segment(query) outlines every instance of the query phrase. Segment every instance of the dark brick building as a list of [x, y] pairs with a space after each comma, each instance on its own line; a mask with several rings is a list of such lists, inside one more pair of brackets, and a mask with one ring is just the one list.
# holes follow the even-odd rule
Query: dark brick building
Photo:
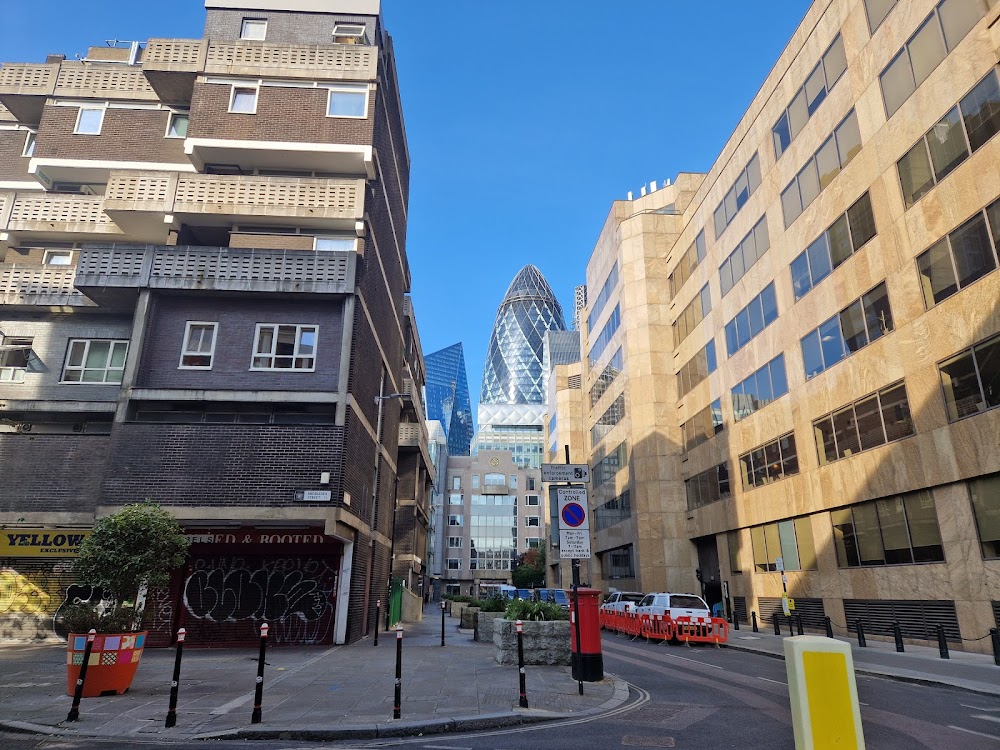
[[[179, 517], [193, 541], [189, 564], [165, 590], [152, 592], [153, 642], [166, 643], [181, 624], [201, 642], [252, 642], [259, 624], [267, 619], [278, 643], [326, 643], [355, 641], [374, 628], [375, 600], [385, 598], [391, 575], [415, 592], [425, 587], [430, 465], [421, 399], [425, 370], [410, 298], [406, 240], [409, 163], [391, 40], [383, 26], [379, 0], [209, 0], [202, 39], [158, 39], [90, 50], [84, 61], [51, 54], [45, 62], [0, 66], [0, 526], [24, 539], [84, 534], [96, 518], [143, 498], [161, 504]], [[0, 597], [0, 636], [40, 637], [51, 632], [53, 614], [65, 598], [73, 548], [27, 548], [0, 534], [0, 582], [18, 596]]]

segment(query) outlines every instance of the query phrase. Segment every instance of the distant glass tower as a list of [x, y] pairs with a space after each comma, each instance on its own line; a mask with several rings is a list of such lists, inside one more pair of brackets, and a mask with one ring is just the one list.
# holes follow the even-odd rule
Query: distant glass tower
[[427, 419], [440, 421], [447, 437], [449, 455], [455, 456], [469, 456], [474, 429], [473, 418], [462, 343], [458, 343], [425, 356]]
[[538, 468], [541, 463], [544, 439], [543, 419], [546, 411], [547, 371], [543, 364], [544, 338], [548, 331], [562, 331], [566, 329], [562, 309], [549, 285], [536, 267], [529, 265], [521, 269], [509, 287], [498, 309], [486, 357], [479, 409], [479, 429], [474, 442], [473, 453], [483, 450], [510, 450], [518, 466]]

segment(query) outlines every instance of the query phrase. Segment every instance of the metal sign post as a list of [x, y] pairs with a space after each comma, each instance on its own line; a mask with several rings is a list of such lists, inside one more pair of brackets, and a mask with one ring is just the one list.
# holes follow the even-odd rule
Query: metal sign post
[[[585, 487], [572, 487], [570, 476], [587, 477], [576, 481], [589, 481], [589, 467], [582, 467], [570, 464], [570, 446], [565, 444], [566, 465], [561, 468], [573, 470], [564, 472], [565, 480], [570, 486], [557, 489], [558, 507], [559, 514], [558, 518], [560, 539], [560, 559], [571, 558], [572, 586], [574, 605], [573, 615], [576, 639], [576, 649], [575, 656], [579, 675], [579, 666], [582, 656], [579, 591], [580, 587], [580, 557], [590, 559], [591, 556], [587, 491]], [[579, 694], [583, 695], [583, 683], [582, 679], [577, 681]], [[550, 469], [549, 476], [559, 475]], [[543, 481], [546, 474], [543, 467]], [[578, 469], [585, 468], [585, 472]]]

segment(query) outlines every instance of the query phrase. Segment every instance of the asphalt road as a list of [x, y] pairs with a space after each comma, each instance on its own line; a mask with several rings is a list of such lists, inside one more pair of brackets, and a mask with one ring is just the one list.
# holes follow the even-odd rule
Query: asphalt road
[[[551, 726], [474, 734], [336, 744], [337, 749], [403, 747], [414, 750], [569, 750], [631, 747], [712, 749], [726, 748], [784, 750], [794, 747], [783, 661], [724, 649], [647, 644], [614, 636], [605, 636], [605, 669], [636, 685], [634, 708], [595, 720], [566, 722]], [[857, 683], [868, 750], [910, 750], [914, 748], [992, 750], [1000, 749], [1000, 700], [951, 689], [918, 685], [860, 676]], [[325, 745], [305, 742], [226, 743], [125, 743], [118, 741], [70, 740], [0, 735], [2, 750], [113, 750], [117, 748], [168, 747], [184, 750], [214, 746], [229, 750], [316, 748]]]

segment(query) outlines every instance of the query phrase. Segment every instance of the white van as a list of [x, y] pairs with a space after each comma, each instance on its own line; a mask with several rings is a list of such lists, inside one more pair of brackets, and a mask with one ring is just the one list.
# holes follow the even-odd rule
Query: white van
[[701, 597], [693, 594], [653, 593], [645, 596], [634, 609], [637, 614], [660, 615], [668, 615], [675, 620], [681, 617], [689, 617], [696, 622], [700, 619], [707, 621], [711, 619], [711, 610]]

